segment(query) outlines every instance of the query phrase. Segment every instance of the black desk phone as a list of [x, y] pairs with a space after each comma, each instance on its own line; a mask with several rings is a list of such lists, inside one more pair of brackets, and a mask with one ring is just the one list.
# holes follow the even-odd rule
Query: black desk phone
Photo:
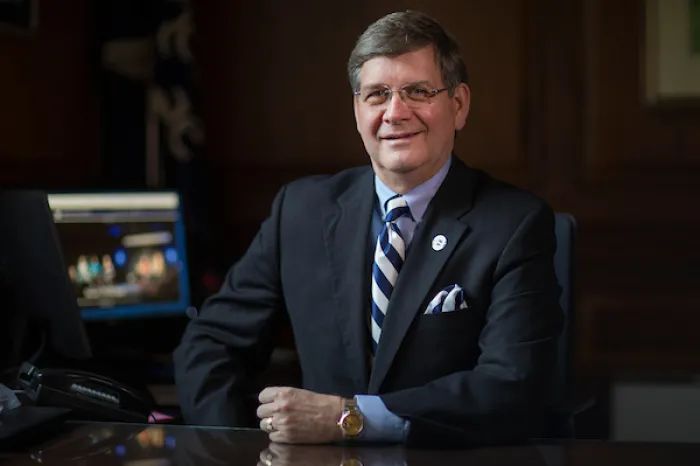
[[20, 368], [17, 378], [20, 387], [28, 398], [37, 406], [45, 406], [70, 408], [74, 419], [94, 421], [138, 422], [147, 422], [152, 410], [149, 402], [137, 391], [111, 379], [87, 372], [69, 369], [40, 369], [29, 363], [24, 362]]

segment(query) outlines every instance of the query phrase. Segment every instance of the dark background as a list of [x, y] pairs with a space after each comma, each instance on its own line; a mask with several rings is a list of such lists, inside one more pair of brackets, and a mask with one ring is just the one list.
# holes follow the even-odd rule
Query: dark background
[[[274, 195], [284, 182], [310, 174], [333, 172], [368, 161], [353, 122], [351, 94], [344, 66], [357, 35], [372, 21], [391, 11], [415, 7], [434, 16], [461, 41], [471, 79], [472, 111], [464, 131], [459, 134], [456, 152], [466, 162], [541, 195], [558, 211], [572, 212], [580, 224], [576, 268], [576, 372], [592, 391], [598, 380], [629, 371], [664, 373], [700, 370], [700, 295], [696, 292], [700, 277], [700, 215], [700, 108], [646, 108], [642, 98], [643, 2], [636, 0], [459, 0], [322, 2], [318, 0], [237, 2], [194, 0], [195, 36], [193, 45], [198, 71], [193, 84], [207, 136], [199, 158], [208, 194], [198, 205], [211, 213], [207, 239], [216, 254], [192, 279], [201, 279], [207, 271], [217, 277], [244, 251], [268, 211]], [[109, 182], [102, 127], [105, 102], [95, 36], [96, 2], [89, 0], [41, 1], [37, 31], [31, 36], [0, 34], [0, 183], [66, 188], [99, 187]], [[208, 256], [194, 245], [194, 262]], [[196, 282], [201, 297], [210, 290]]]

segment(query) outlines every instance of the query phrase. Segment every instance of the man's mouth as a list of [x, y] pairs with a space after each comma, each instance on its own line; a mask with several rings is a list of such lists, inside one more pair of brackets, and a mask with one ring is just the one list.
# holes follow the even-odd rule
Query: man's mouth
[[398, 134], [393, 134], [381, 137], [381, 139], [388, 140], [400, 140], [409, 139], [421, 133], [421, 131], [417, 131], [419, 132], [402, 133]]

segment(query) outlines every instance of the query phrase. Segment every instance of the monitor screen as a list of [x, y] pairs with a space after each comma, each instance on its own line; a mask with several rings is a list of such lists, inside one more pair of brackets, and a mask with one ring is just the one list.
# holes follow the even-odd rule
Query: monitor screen
[[134, 318], [183, 313], [190, 304], [188, 271], [186, 256], [184, 222], [178, 192], [154, 192], [102, 193], [50, 193], [48, 198], [64, 254], [68, 273], [74, 288], [84, 320]]

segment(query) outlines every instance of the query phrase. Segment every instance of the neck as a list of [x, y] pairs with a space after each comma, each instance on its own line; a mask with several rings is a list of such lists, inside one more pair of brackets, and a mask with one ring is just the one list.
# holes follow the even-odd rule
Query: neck
[[447, 158], [429, 166], [423, 166], [409, 172], [396, 172], [380, 168], [373, 164], [375, 173], [381, 181], [395, 193], [402, 195], [431, 179], [443, 166], [447, 162]]
[[381, 181], [395, 193], [402, 195], [426, 181], [430, 178], [423, 180], [422, 178], [405, 176], [407, 174], [399, 174], [388, 172], [376, 171], [377, 175]]

